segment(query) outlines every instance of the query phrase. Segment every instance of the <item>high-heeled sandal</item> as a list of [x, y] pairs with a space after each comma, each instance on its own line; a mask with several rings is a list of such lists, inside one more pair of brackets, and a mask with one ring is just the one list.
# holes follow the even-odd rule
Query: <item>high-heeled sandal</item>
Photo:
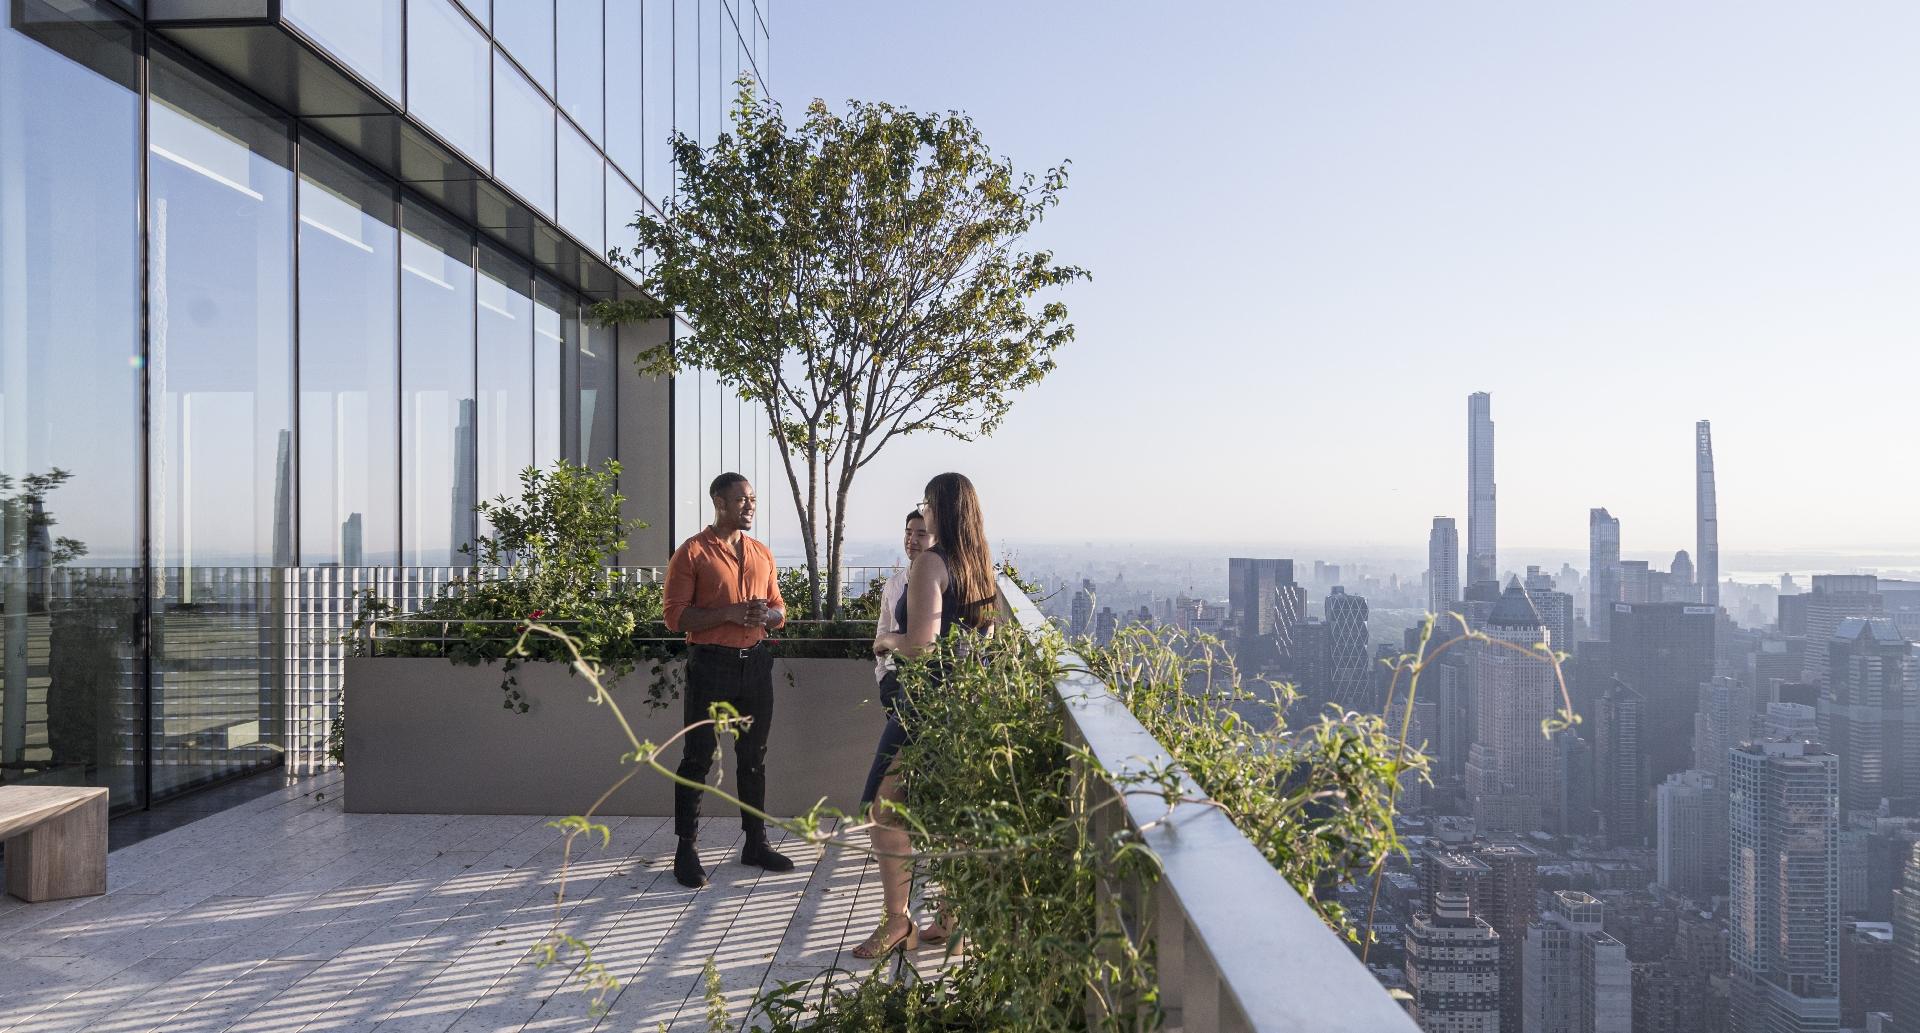
[[918, 926], [909, 915], [904, 931], [890, 940], [886, 939], [887, 930], [893, 916], [883, 919], [874, 933], [865, 941], [850, 952], [856, 958], [867, 960], [877, 959], [899, 950], [912, 951], [918, 947], [920, 938]]
[[919, 939], [921, 943], [931, 945], [946, 943], [955, 933], [957, 924], [954, 915], [948, 907], [941, 903], [936, 909], [936, 919], [919, 931]]

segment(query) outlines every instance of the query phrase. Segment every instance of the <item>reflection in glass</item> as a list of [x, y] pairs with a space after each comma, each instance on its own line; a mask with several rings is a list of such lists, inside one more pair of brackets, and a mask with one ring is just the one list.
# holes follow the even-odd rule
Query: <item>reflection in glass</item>
[[447, 0], [408, 0], [407, 99], [409, 111], [482, 168], [490, 168], [490, 101], [489, 78], [490, 49], [484, 36]]
[[657, 201], [663, 201], [673, 190], [671, 153], [668, 142], [673, 132], [675, 109], [674, 93], [675, 79], [674, 17], [679, 0], [646, 0], [644, 10], [643, 110], [644, 170], [640, 185], [646, 194]]
[[542, 213], [552, 218], [555, 210], [554, 112], [551, 105], [504, 57], [495, 53], [495, 131], [497, 146], [496, 176]]
[[578, 343], [576, 358], [577, 374], [577, 433], [584, 464], [596, 467], [607, 459], [616, 458], [615, 417], [617, 378], [616, 329], [586, 323], [573, 337]]
[[632, 178], [642, 177], [645, 138], [643, 92], [644, 77], [643, 0], [605, 0], [605, 43], [606, 149], [608, 157]]
[[562, 366], [565, 346], [564, 325], [572, 321], [563, 317], [577, 311], [569, 295], [544, 281], [535, 284], [533, 380], [533, 463], [543, 469], [550, 468], [555, 461], [563, 456], [562, 431]]
[[398, 332], [396, 199], [392, 188], [308, 143], [302, 153], [300, 192], [300, 551], [302, 564], [356, 566], [398, 563]]
[[489, 501], [502, 495], [518, 496], [519, 474], [532, 463], [533, 431], [532, 349], [533, 341], [533, 314], [530, 269], [483, 246], [477, 295], [478, 461], [478, 498]]
[[[696, 140], [700, 139], [700, 9], [703, 0], [673, 0], [672, 28], [674, 41], [672, 49], [673, 75], [672, 84], [673, 121], [666, 135], [677, 132]], [[655, 138], [664, 138], [663, 134], [649, 129], [649, 143]]]
[[602, 127], [605, 91], [603, 64], [605, 56], [602, 35], [602, 0], [557, 0], [557, 98], [561, 107], [590, 138], [597, 142], [603, 139]]
[[545, 91], [552, 92], [554, 85], [555, 37], [554, 22], [554, 0], [504, 0], [496, 6], [493, 30], [495, 38]]
[[604, 160], [588, 141], [569, 125], [562, 125], [560, 130], [558, 163], [560, 180], [558, 219], [560, 225], [596, 254], [604, 253], [605, 231]]
[[155, 730], [153, 784], [157, 793], [193, 785], [278, 759], [272, 745], [278, 737], [271, 596], [278, 568], [294, 562], [292, 499], [293, 184], [289, 127], [157, 54], [151, 66], [149, 117], [149, 310], [150, 544], [155, 560], [151, 714]]
[[402, 494], [403, 546], [406, 563], [425, 566], [462, 565], [471, 562], [459, 549], [472, 543], [475, 533], [474, 507], [479, 498], [475, 479], [474, 278], [469, 235], [415, 205], [405, 204], [401, 245], [402, 356]]
[[720, 8], [720, 0], [701, 0], [698, 58], [699, 130], [696, 138], [705, 146], [710, 146], [715, 140], [720, 127], [722, 68], [721, 58], [728, 48], [728, 31], [722, 28], [727, 20]]
[[282, 0], [283, 17], [392, 100], [400, 98], [402, 78], [402, 6], [385, 0]]
[[4, 661], [0, 668], [0, 785], [38, 782], [106, 786], [115, 809], [142, 804], [138, 663], [143, 573], [140, 556], [140, 395], [139, 96], [134, 92], [138, 67], [131, 33], [104, 24], [92, 36], [84, 64], [4, 25], [0, 18], [0, 97], [32, 100], [0, 103], [0, 337], [0, 512], [6, 530], [0, 568]]
[[[702, 419], [705, 397], [703, 372], [695, 368], [674, 376], [674, 490], [675, 508], [674, 535], [682, 539], [702, 525], [707, 516], [702, 512], [708, 480], [721, 471], [708, 469], [702, 454], [702, 439], [711, 435]], [[673, 334], [680, 337], [688, 332], [676, 321]]]
[[[490, 27], [491, 23], [490, 15], [491, 11], [491, 5], [490, 0], [461, 0], [461, 5], [472, 14], [482, 27]], [[507, 0], [508, 3], [514, 0]]]

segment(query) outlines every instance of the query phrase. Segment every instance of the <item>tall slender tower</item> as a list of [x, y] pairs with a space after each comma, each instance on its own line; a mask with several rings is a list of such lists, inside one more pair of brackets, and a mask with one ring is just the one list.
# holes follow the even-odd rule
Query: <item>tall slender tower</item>
[[1494, 426], [1490, 412], [1490, 393], [1477, 391], [1469, 396], [1469, 467], [1468, 552], [1467, 571], [1469, 584], [1499, 580], [1496, 552], [1496, 488], [1494, 480]]
[[1437, 615], [1443, 615], [1457, 608], [1461, 598], [1459, 580], [1460, 573], [1458, 533], [1454, 518], [1437, 516], [1433, 518], [1429, 541], [1428, 592], [1428, 610]]
[[1837, 759], [1819, 746], [1800, 742], [1770, 741], [1744, 745], [1730, 751], [1729, 897], [1729, 947], [1732, 1030], [1736, 1033], [1812, 1033], [1839, 1027], [1838, 970], [1839, 901]]
[[1623, 600], [1620, 567], [1620, 522], [1603, 507], [1590, 509], [1590, 575], [1591, 593], [1588, 619], [1594, 638], [1603, 641], [1609, 640], [1611, 604]]
[[1719, 586], [1717, 508], [1710, 421], [1702, 420], [1696, 423], [1697, 523], [1695, 565], [1700, 601], [1716, 607], [1719, 603]]

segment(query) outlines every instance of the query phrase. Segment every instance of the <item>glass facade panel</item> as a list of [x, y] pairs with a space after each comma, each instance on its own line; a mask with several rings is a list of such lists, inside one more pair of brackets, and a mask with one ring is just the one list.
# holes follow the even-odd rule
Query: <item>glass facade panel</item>
[[556, 25], [558, 62], [556, 95], [561, 107], [588, 137], [598, 143], [604, 140], [603, 127], [605, 104], [603, 17], [601, 0], [558, 0]]
[[644, 141], [645, 137], [643, 95], [644, 84], [643, 0], [607, 0], [605, 7], [605, 40], [606, 150], [608, 157], [631, 178], [637, 179], [643, 175]]
[[673, 131], [675, 109], [674, 92], [676, 83], [674, 61], [676, 0], [644, 0], [643, 121], [643, 171], [640, 184], [646, 195], [661, 202], [673, 191], [671, 148], [668, 144]]
[[[630, 227], [644, 203], [639, 191], [609, 165], [606, 176], [607, 195], [605, 248], [625, 251], [636, 246], [636, 231]], [[630, 277], [639, 277], [642, 264], [636, 259], [631, 267], [623, 271]]]
[[533, 80], [549, 93], [554, 90], [555, 50], [554, 0], [503, 0], [496, 6], [493, 30], [496, 41], [501, 43]]
[[566, 346], [562, 330], [568, 320], [562, 316], [578, 312], [572, 296], [545, 282], [537, 282], [535, 288], [533, 359], [533, 464], [547, 470], [563, 455], [562, 438], [562, 369]]
[[478, 457], [478, 498], [517, 497], [520, 473], [533, 463], [533, 316], [531, 270], [483, 246], [477, 296]]
[[594, 467], [617, 455], [615, 418], [618, 362], [616, 348], [617, 330], [575, 322], [572, 339], [577, 345], [577, 432], [582, 462]]
[[154, 559], [150, 712], [154, 731], [151, 780], [156, 795], [277, 761], [274, 594], [278, 568], [294, 563], [292, 468], [293, 190], [289, 126], [158, 55], [150, 64], [149, 473], [150, 545]]
[[497, 144], [496, 177], [519, 193], [523, 199], [551, 219], [555, 212], [555, 119], [552, 106], [503, 56], [495, 52], [495, 132]]
[[358, 566], [399, 562], [397, 199], [393, 188], [307, 143], [301, 157], [299, 253], [300, 431], [300, 562], [304, 565]]
[[405, 562], [425, 566], [463, 565], [470, 562], [459, 550], [472, 542], [475, 532], [474, 506], [478, 499], [475, 462], [474, 285], [471, 238], [466, 230], [447, 223], [414, 205], [404, 205], [401, 247], [402, 354], [402, 522]]
[[491, 28], [491, 5], [490, 0], [460, 0], [462, 6], [479, 22], [482, 27]]
[[732, 44], [732, 34], [720, 5], [722, 0], [701, 0], [698, 57], [699, 131], [696, 137], [703, 145], [711, 145], [716, 138], [720, 123], [722, 74], [721, 67], [722, 56]]
[[673, 0], [673, 25], [674, 41], [671, 54], [673, 65], [673, 119], [667, 135], [678, 132], [696, 140], [700, 139], [700, 98], [699, 77], [701, 38], [700, 32], [702, 0]]
[[409, 112], [483, 168], [490, 167], [490, 49], [484, 36], [447, 0], [408, 0], [407, 99]]
[[394, 100], [402, 97], [402, 6], [387, 0], [282, 0], [284, 18], [352, 69], [367, 82]]
[[144, 611], [141, 530], [140, 104], [132, 33], [105, 25], [87, 36], [88, 52], [58, 51], [0, 22], [0, 98], [31, 98], [31, 103], [0, 102], [0, 517], [5, 518], [4, 557], [0, 559], [0, 624], [4, 624], [4, 662], [0, 666], [0, 785], [41, 782], [107, 786], [115, 809], [142, 804], [144, 791], [139, 638]]
[[605, 163], [599, 152], [572, 126], [562, 124], [559, 135], [558, 171], [560, 178], [560, 200], [558, 218], [559, 224], [597, 255], [605, 251]]

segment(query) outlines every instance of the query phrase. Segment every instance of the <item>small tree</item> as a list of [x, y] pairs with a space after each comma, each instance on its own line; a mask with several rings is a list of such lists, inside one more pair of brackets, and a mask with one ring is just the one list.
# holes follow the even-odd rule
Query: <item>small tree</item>
[[604, 303], [598, 317], [608, 324], [684, 313], [692, 331], [639, 357], [641, 372], [656, 376], [699, 367], [765, 413], [799, 512], [815, 614], [838, 611], [840, 579], [818, 575], [840, 569], [848, 501], [856, 475], [896, 436], [935, 432], [967, 441], [996, 429], [1018, 393], [1054, 369], [1054, 352], [1075, 334], [1062, 304], [1035, 296], [1088, 275], [1082, 268], [1056, 264], [1051, 252], [1018, 250], [1020, 239], [1056, 204], [1068, 178], [1064, 164], [1036, 177], [993, 155], [965, 114], [924, 115], [881, 103], [854, 102], [840, 115], [816, 99], [796, 130], [742, 78], [730, 133], [707, 149], [681, 134], [672, 140], [680, 187], [660, 216], [637, 212], [638, 248], [612, 257], [636, 265], [645, 253], [645, 291], [652, 301]]

